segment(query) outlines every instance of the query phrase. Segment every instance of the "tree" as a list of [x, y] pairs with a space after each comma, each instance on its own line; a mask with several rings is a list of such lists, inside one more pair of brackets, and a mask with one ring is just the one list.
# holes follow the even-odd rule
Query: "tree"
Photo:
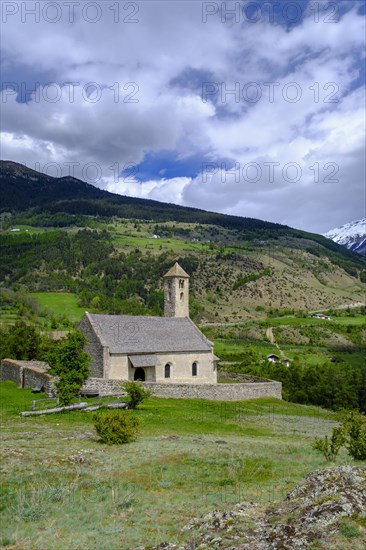
[[84, 335], [80, 331], [76, 331], [69, 334], [66, 339], [61, 340], [47, 355], [47, 360], [51, 367], [50, 374], [57, 375], [59, 379], [56, 384], [57, 396], [59, 397], [61, 405], [67, 405], [79, 394], [80, 390], [90, 373], [89, 364], [91, 359], [89, 355], [84, 352], [84, 347], [87, 341]]
[[342, 446], [346, 447], [348, 454], [356, 460], [366, 460], [366, 417], [355, 410], [343, 411], [339, 415], [342, 424], [334, 429], [329, 440], [327, 436], [323, 439], [316, 438], [313, 444], [313, 449], [321, 451], [327, 460], [334, 460]]
[[21, 360], [26, 360], [39, 359], [42, 353], [42, 346], [44, 343], [42, 338], [34, 325], [28, 324], [23, 320], [18, 320], [15, 325], [2, 331], [0, 346], [0, 354], [2, 359], [6, 357]]

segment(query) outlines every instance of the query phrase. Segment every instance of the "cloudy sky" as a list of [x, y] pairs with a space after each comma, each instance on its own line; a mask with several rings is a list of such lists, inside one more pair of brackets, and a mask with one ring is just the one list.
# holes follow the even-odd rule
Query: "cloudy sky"
[[357, 1], [260, 0], [235, 2], [169, 1], [52, 1], [1, 1], [2, 52], [2, 115], [1, 158], [16, 161], [51, 175], [72, 175], [117, 193], [273, 221], [319, 233], [340, 225], [365, 216], [365, 91], [365, 1]]

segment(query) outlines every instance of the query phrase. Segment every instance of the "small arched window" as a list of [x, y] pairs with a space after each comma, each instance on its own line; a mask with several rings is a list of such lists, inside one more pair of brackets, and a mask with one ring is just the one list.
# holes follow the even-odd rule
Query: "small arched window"
[[192, 365], [192, 376], [197, 376], [198, 372], [198, 366], [197, 362], [193, 362]]
[[184, 281], [185, 280], [181, 279], [179, 281], [179, 288], [183, 289], [184, 287]]
[[166, 378], [170, 378], [171, 376], [171, 366], [168, 362], [165, 366], [164, 371], [164, 377]]
[[184, 298], [184, 294], [182, 291], [180, 294], [180, 300], [183, 300]]

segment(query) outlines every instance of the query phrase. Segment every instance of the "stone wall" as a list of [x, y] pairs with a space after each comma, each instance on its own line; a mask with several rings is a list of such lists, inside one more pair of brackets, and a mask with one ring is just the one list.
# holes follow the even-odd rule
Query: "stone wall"
[[5, 359], [1, 362], [0, 371], [0, 381], [10, 380], [16, 383], [20, 388], [22, 384], [22, 367], [14, 361]]
[[83, 387], [84, 390], [89, 390], [98, 391], [101, 396], [105, 395], [114, 394], [119, 394], [123, 393], [121, 389], [121, 386], [124, 381], [122, 380], [117, 380], [97, 378], [88, 378], [86, 382]]
[[32, 388], [39, 385], [43, 386], [45, 392], [50, 396], [54, 396], [54, 384], [55, 378], [47, 373], [48, 364], [40, 361], [18, 361], [9, 359], [5, 359], [1, 362], [0, 369], [0, 381], [10, 380], [16, 383], [21, 388]]
[[[241, 401], [263, 397], [269, 397], [282, 398], [282, 383], [273, 381], [254, 382], [225, 384], [183, 384], [155, 383], [143, 382], [144, 386], [152, 391], [153, 395], [157, 397], [168, 398], [201, 399], [223, 401]], [[55, 396], [54, 386], [56, 379], [47, 373], [48, 364], [35, 361], [18, 361], [6, 359], [1, 362], [0, 373], [0, 380], [13, 380], [19, 387], [32, 388], [40, 384], [44, 387], [45, 392], [50, 396]], [[98, 390], [101, 396], [106, 395], [123, 393], [121, 389], [122, 380], [115, 380], [99, 378], [89, 378], [82, 389]]]
[[[264, 397], [274, 397], [282, 400], [282, 383], [273, 381], [261, 381], [263, 382], [236, 384], [208, 384], [196, 385], [186, 384], [152, 383], [144, 382], [143, 386], [151, 390], [154, 396], [166, 398], [203, 399], [225, 401], [240, 401]], [[109, 380], [94, 378], [89, 378], [85, 384], [84, 389], [97, 390], [103, 395], [117, 393], [121, 393], [121, 385], [123, 381], [119, 380]]]
[[91, 356], [91, 361], [89, 365], [91, 376], [100, 378], [104, 376], [104, 349], [99, 339], [92, 328], [89, 320], [87, 315], [85, 314], [79, 324], [78, 329], [84, 334], [88, 341], [85, 347], [85, 352]]

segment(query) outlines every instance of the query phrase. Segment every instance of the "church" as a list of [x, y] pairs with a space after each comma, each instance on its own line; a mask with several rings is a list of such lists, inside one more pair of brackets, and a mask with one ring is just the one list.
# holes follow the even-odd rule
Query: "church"
[[86, 312], [78, 327], [88, 340], [85, 350], [92, 358], [90, 365], [91, 377], [115, 380], [139, 380], [149, 382], [176, 384], [212, 384], [217, 382], [217, 372], [216, 363], [218, 359], [213, 352], [213, 345], [196, 326], [189, 317], [189, 275], [188, 275], [177, 262], [164, 276], [164, 317], [90, 314]]

